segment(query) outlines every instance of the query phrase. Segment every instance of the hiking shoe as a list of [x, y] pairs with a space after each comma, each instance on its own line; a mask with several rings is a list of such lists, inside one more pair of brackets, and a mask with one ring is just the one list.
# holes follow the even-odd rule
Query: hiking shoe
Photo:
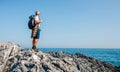
[[36, 48], [32, 50], [36, 51], [34, 52], [38, 52], [40, 51]]
[[35, 47], [37, 46], [33, 46], [32, 49], [36, 52], [40, 51]]
[[33, 46], [32, 49], [36, 49], [36, 46]]

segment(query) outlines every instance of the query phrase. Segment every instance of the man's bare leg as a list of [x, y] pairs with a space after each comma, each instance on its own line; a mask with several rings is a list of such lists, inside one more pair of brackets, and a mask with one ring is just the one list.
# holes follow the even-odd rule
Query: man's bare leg
[[34, 38], [33, 39], [32, 45], [33, 45], [32, 49], [37, 50], [36, 46], [38, 42], [38, 39]]
[[33, 41], [33, 46], [36, 46], [38, 42], [38, 39], [34, 38]]

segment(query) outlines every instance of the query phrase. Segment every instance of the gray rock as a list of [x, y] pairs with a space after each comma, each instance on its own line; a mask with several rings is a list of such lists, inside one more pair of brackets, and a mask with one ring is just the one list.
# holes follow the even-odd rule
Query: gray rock
[[2, 42], [0, 42], [0, 70], [1, 68], [0, 72], [120, 72], [120, 67], [117, 67], [111, 64], [98, 60], [95, 59], [84, 55], [79, 53], [73, 54], [66, 53], [62, 52], [52, 52], [44, 53], [40, 51], [38, 52], [34, 52], [34, 50], [23, 50], [20, 46], [20, 45], [12, 43], [13, 42], [6, 42], [8, 43]]

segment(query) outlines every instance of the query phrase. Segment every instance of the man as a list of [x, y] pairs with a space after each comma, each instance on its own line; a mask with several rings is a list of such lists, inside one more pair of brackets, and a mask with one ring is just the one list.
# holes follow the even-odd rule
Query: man
[[40, 12], [38, 11], [36, 11], [35, 15], [36, 15], [34, 19], [34, 22], [35, 26], [32, 30], [32, 32], [31, 36], [33, 39], [32, 45], [32, 49], [37, 52], [38, 52], [38, 49], [36, 47], [37, 44], [40, 36], [40, 30], [41, 32], [40, 27], [40, 23], [44, 21], [40, 20]]

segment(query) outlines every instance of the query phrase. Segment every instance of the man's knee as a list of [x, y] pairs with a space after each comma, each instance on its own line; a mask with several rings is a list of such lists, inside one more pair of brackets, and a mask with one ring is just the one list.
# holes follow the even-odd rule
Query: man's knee
[[35, 38], [34, 37], [34, 41], [36, 42], [40, 39]]

